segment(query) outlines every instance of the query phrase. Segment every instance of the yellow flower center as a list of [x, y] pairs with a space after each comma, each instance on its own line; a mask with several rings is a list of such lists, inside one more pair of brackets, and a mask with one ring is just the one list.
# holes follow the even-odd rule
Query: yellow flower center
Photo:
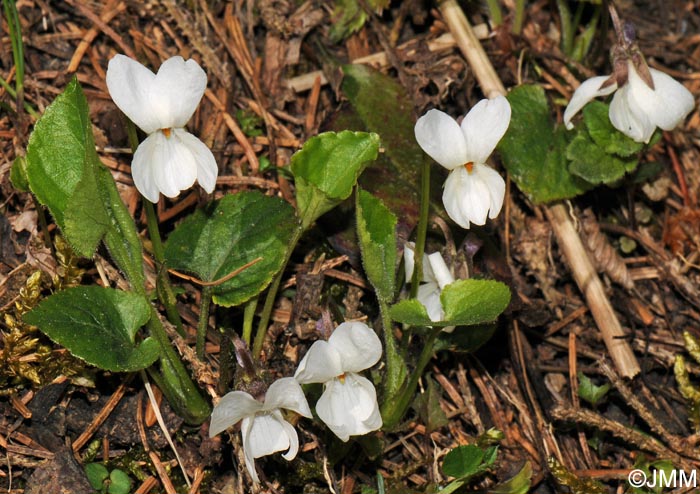
[[465, 168], [467, 172], [471, 174], [473, 170], [474, 164], [473, 162], [468, 162], [463, 165]]
[[165, 129], [161, 129], [162, 133], [164, 134], [166, 138], [170, 138], [170, 137], [172, 130], [171, 128], [163, 128]]
[[344, 384], [346, 375], [344, 373], [337, 377], [341, 384]]

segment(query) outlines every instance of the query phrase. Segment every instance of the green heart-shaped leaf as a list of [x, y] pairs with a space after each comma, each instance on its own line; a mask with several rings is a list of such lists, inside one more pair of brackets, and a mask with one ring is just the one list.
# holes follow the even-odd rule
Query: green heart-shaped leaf
[[30, 312], [24, 315], [24, 321], [37, 327], [54, 341], [65, 347], [75, 356], [93, 365], [106, 370], [126, 372], [140, 370], [154, 363], [160, 354], [158, 344], [150, 337], [138, 343], [135, 340], [136, 333], [150, 318], [151, 310], [147, 301], [143, 296], [130, 292], [95, 286], [80, 286], [57, 292], [44, 300]]
[[195, 273], [202, 281], [213, 282], [222, 278], [260, 257], [262, 259], [230, 279], [213, 288], [213, 301], [219, 305], [232, 306], [241, 304], [267, 287], [275, 273], [281, 269], [287, 248], [297, 224], [293, 208], [280, 198], [266, 196], [256, 191], [246, 191], [225, 196], [193, 214], [181, 223], [170, 236], [166, 245], [166, 260], [170, 268]]

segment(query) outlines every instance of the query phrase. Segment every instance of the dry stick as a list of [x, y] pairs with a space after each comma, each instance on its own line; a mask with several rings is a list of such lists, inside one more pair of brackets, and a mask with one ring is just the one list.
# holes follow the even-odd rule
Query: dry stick
[[236, 140], [243, 148], [252, 170], [259, 170], [259, 162], [256, 154], [252, 146], [234, 118], [228, 112], [225, 107], [212, 91], [207, 88], [205, 95], [218, 111], [222, 114], [224, 121]]
[[[97, 27], [91, 27], [85, 34], [81, 40], [72, 57], [66, 72], [70, 73], [75, 72], [78, 68], [82, 59], [92, 42], [100, 32]], [[101, 20], [106, 24], [110, 22], [117, 15], [126, 9], [126, 5], [121, 1], [114, 9], [114, 4], [116, 0], [112, 0], [106, 4], [100, 17]]]
[[631, 389], [616, 375], [614, 371], [605, 361], [601, 361], [599, 367], [603, 373], [615, 388], [623, 397], [626, 401], [649, 426], [651, 430], [663, 438], [671, 449], [686, 457], [695, 458], [697, 454], [694, 448], [688, 446], [687, 442], [683, 438], [672, 433], [658, 420], [654, 416]]
[[177, 449], [173, 443], [172, 438], [163, 418], [155, 395], [145, 372], [142, 371], [141, 375], [150, 403], [152, 411], [154, 412], [158, 423], [163, 433], [165, 438], [174, 454], [183, 474], [186, 483], [188, 487], [191, 487], [191, 483], [185, 467]]
[[531, 382], [528, 371], [528, 363], [533, 361], [532, 356], [532, 351], [522, 333], [517, 320], [512, 320], [513, 326], [510, 332], [510, 345], [514, 354], [514, 360], [518, 363], [515, 366], [515, 371], [520, 373], [521, 382], [523, 385], [525, 398], [528, 402], [533, 417], [532, 419], [536, 427], [540, 434], [539, 438], [540, 450], [547, 457], [555, 457], [560, 463], [565, 464], [561, 449], [557, 441], [552, 432], [551, 426], [544, 413], [537, 399], [537, 396]]
[[[66, 0], [67, 3], [78, 10], [81, 14], [89, 20], [106, 35], [115, 42], [124, 53], [131, 58], [136, 58], [135, 54], [129, 45], [126, 44], [122, 37], [111, 28], [107, 23], [110, 20], [104, 21], [79, 1], [75, 0]], [[106, 20], [110, 17], [111, 13], [106, 11], [104, 14]], [[119, 12], [117, 9], [117, 15]]]
[[146, 494], [152, 490], [158, 483], [157, 478], [153, 476], [149, 476], [143, 481], [141, 485], [137, 490], [132, 493], [134, 494]]
[[623, 377], [631, 378], [640, 372], [640, 368], [618, 319], [605, 293], [603, 285], [595, 270], [564, 205], [559, 203], [545, 208], [545, 212], [558, 240], [560, 247], [564, 252], [575, 280], [579, 288], [583, 292], [591, 312], [602, 335], [607, 348], [618, 371]]
[[[625, 334], [605, 293], [603, 285], [595, 270], [567, 212], [565, 207], [561, 202], [544, 208], [556, 236], [561, 249], [564, 253], [577, 285], [585, 297], [591, 312], [602, 335], [608, 351], [620, 374], [630, 379], [640, 372], [640, 367], [629, 344], [625, 339]], [[440, 5], [440, 10], [454, 37], [472, 69], [485, 95], [490, 98], [507, 94], [505, 89], [456, 0], [447, 0]]]
[[126, 389], [133, 377], [133, 374], [129, 374], [126, 380], [120, 385], [90, 424], [72, 445], [72, 449], [75, 455], [82, 448], [97, 430], [101, 426], [124, 396]]
[[687, 459], [666, 447], [656, 439], [648, 435], [628, 427], [616, 421], [607, 418], [595, 412], [584, 409], [575, 409], [560, 404], [550, 410], [551, 415], [558, 420], [576, 423], [591, 427], [601, 431], [605, 431], [622, 440], [640, 449], [654, 453], [660, 457], [671, 459], [675, 465], [690, 471], [695, 469], [693, 460]]
[[160, 479], [162, 486], [165, 490], [167, 494], [178, 494], [171, 480], [168, 475], [168, 472], [159, 457], [157, 453], [153, 451], [148, 451], [149, 457]]

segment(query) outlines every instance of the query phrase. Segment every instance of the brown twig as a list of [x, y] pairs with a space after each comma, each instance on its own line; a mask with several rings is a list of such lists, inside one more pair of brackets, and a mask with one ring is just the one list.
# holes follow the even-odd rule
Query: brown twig
[[75, 455], [82, 448], [109, 416], [123, 397], [129, 384], [133, 378], [133, 374], [129, 374], [123, 382], [112, 395], [85, 430], [72, 445], [72, 449]]
[[172, 482], [169, 477], [168, 473], [165, 467], [161, 461], [157, 453], [153, 451], [149, 451], [149, 457], [155, 468], [161, 482], [161, 483], [167, 494], [178, 494]]
[[[75, 72], [78, 68], [83, 57], [94, 39], [96, 38], [103, 26], [105, 26], [120, 13], [126, 10], [126, 6], [123, 2], [119, 2], [115, 7], [116, 0], [110, 0], [103, 8], [102, 14], [98, 17], [101, 23], [94, 22], [95, 16], [85, 7], [81, 5], [78, 6], [80, 12], [93, 22], [93, 27], [86, 31], [74, 53], [66, 70], [67, 73]], [[133, 53], [128, 45], [120, 46], [128, 56], [134, 57]], [[88, 16], [87, 12], [92, 14], [92, 18]]]
[[670, 448], [682, 455], [688, 457], [697, 457], [697, 452], [693, 449], [687, 447], [684, 439], [671, 433], [649, 410], [639, 399], [635, 393], [628, 387], [605, 361], [601, 361], [599, 365], [600, 369], [617, 391], [622, 395], [625, 400], [635, 411], [639, 416], [650, 428], [654, 432], [663, 438]]
[[[74, 0], [66, 0], [67, 3], [76, 9], [102, 31], [106, 35], [117, 44], [124, 54], [136, 60], [136, 56], [130, 46], [124, 42], [123, 38], [110, 27], [107, 23], [115, 16], [119, 13], [120, 9], [124, 9], [123, 5], [119, 6], [112, 12], [108, 10], [110, 6], [109, 4], [105, 8], [105, 12], [103, 13], [104, 19], [98, 16], [88, 9], [86, 5], [81, 2]], [[79, 46], [67, 70], [69, 72], [77, 71], [77, 65], [79, 64], [83, 54], [79, 52], [81, 46]], [[87, 34], [83, 39], [88, 41], [88, 45], [91, 40]], [[76, 66], [72, 69], [74, 62]]]
[[673, 170], [676, 176], [683, 200], [684, 207], [691, 207], [692, 205], [686, 179], [684, 170], [678, 159], [677, 155], [673, 146], [673, 140], [669, 132], [664, 132], [664, 139], [668, 153], [672, 163]]
[[259, 162], [256, 154], [247, 138], [236, 121], [226, 109], [222, 103], [210, 89], [205, 90], [205, 96], [209, 99], [218, 111], [222, 113], [225, 123], [234, 136], [236, 140], [243, 148], [251, 168], [255, 173], [259, 168]]
[[694, 469], [694, 466], [685, 458], [664, 446], [655, 438], [626, 426], [592, 411], [584, 409], [578, 409], [561, 405], [558, 405], [550, 410], [550, 414], [557, 420], [570, 422], [590, 427], [602, 431], [608, 432], [614, 436], [638, 448], [655, 454], [662, 458], [670, 458], [676, 465], [681, 466], [689, 471]]

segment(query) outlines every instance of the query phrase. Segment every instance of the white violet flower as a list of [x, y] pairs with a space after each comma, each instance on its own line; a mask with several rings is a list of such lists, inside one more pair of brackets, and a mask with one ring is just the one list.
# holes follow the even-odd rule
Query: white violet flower
[[[417, 299], [425, 308], [431, 321], [440, 321], [444, 319], [444, 312], [440, 298], [440, 294], [445, 287], [455, 281], [453, 276], [446, 264], [442, 256], [438, 251], [430, 255], [424, 254], [422, 268], [423, 274], [422, 279], [423, 283], [418, 286]], [[415, 247], [413, 243], [409, 241], [404, 248], [404, 258], [406, 281], [411, 282], [415, 265]], [[451, 332], [454, 330], [455, 326], [447, 326], [442, 331]]]
[[311, 411], [299, 383], [292, 377], [278, 379], [270, 385], [265, 396], [263, 404], [244, 391], [233, 391], [223, 396], [212, 412], [209, 434], [212, 437], [241, 421], [241, 433], [246, 466], [253, 480], [259, 484], [259, 479], [255, 469], [254, 459], [280, 451], [288, 450], [282, 457], [289, 461], [295, 458], [299, 449], [298, 435], [293, 426], [283, 418], [281, 409], [291, 410], [307, 418], [312, 418]]
[[572, 130], [571, 119], [592, 99], [599, 96], [605, 96], [615, 92], [609, 110], [609, 118], [615, 128], [637, 142], [648, 143], [657, 127], [668, 131], [676, 127], [693, 110], [695, 102], [693, 96], [687, 88], [663, 72], [649, 68], [635, 40], [636, 36], [634, 26], [630, 23], [621, 21], [612, 3], [609, 7], [618, 42], [613, 47], [611, 55], [614, 70], [612, 75], [594, 77], [583, 82], [575, 91], [564, 113], [563, 119], [567, 129]]
[[511, 111], [510, 105], [505, 97], [499, 96], [494, 99], [485, 99], [476, 104], [463, 119], [461, 126], [452, 118], [443, 112], [433, 109], [417, 120], [415, 127], [415, 137], [421, 148], [438, 163], [450, 171], [444, 187], [443, 202], [448, 215], [463, 228], [468, 229], [471, 223], [478, 225], [485, 224], [487, 216], [493, 219], [498, 215], [502, 207], [505, 193], [505, 183], [502, 177], [485, 163], [506, 131], [510, 123]]
[[627, 60], [626, 81], [618, 83], [612, 76], [597, 76], [583, 82], [575, 91], [564, 113], [564, 123], [570, 131], [573, 127], [571, 120], [589, 101], [598, 96], [605, 96], [615, 92], [609, 110], [609, 118], [614, 127], [637, 142], [648, 143], [657, 127], [666, 130], [672, 130], [691, 112], [695, 104], [693, 96], [688, 89], [668, 75], [652, 68], [647, 69], [651, 77], [651, 86], [642, 78], [632, 62]]
[[379, 410], [374, 385], [367, 379], [357, 373], [371, 367], [379, 361], [382, 353], [381, 343], [375, 332], [362, 322], [345, 322], [338, 326], [327, 341], [320, 340], [313, 343], [300, 363], [294, 377], [302, 384], [315, 383], [324, 383], [324, 391], [316, 405], [316, 411], [320, 419], [343, 441], [348, 441], [350, 436], [361, 435], [379, 429], [382, 425], [382, 420]]
[[186, 61], [179, 55], [166, 60], [155, 74], [144, 66], [128, 57], [118, 54], [109, 61], [106, 80], [109, 92], [116, 105], [140, 128], [149, 135], [135, 151], [132, 163], [132, 175], [138, 191], [151, 202], [157, 203], [161, 192], [168, 197], [176, 197], [180, 192], [192, 186], [196, 179], [209, 194], [214, 190], [218, 169], [212, 152], [205, 144], [183, 128], [192, 116], [206, 89], [207, 77], [197, 62], [191, 59]]

